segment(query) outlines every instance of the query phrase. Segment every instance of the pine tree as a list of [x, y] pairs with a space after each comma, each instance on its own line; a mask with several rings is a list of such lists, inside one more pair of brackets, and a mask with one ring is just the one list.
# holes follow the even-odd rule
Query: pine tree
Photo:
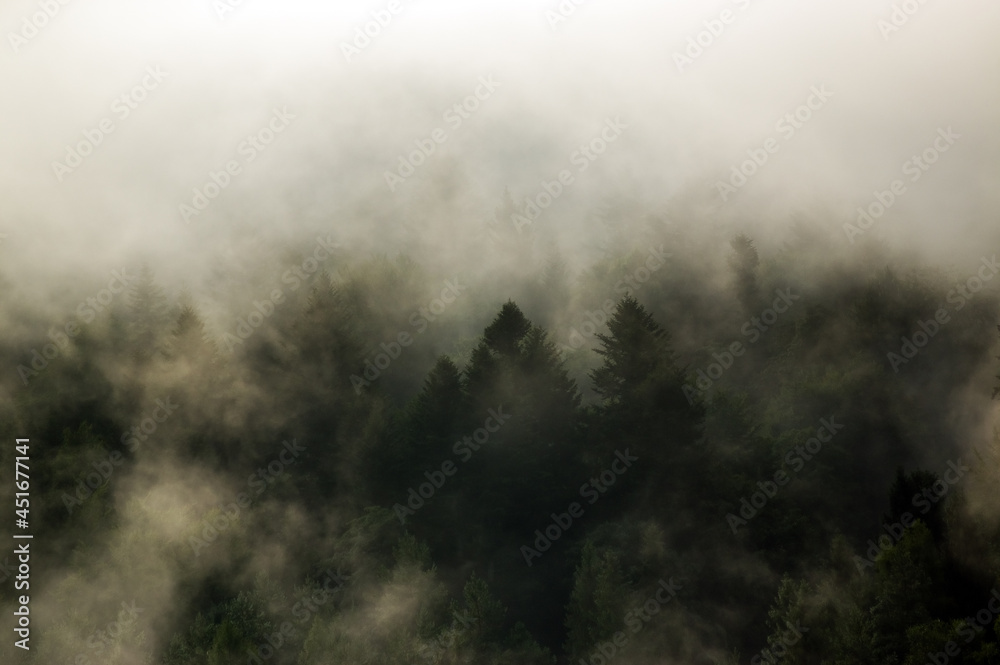
[[170, 337], [169, 347], [172, 356], [176, 358], [183, 358], [196, 363], [212, 362], [217, 351], [205, 330], [204, 324], [193, 307], [185, 304], [181, 309]]
[[544, 515], [547, 507], [579, 486], [577, 421], [580, 396], [576, 384], [568, 375], [556, 349], [542, 329], [533, 326], [513, 302], [507, 302], [484, 332], [465, 373], [463, 382], [470, 406], [461, 432], [467, 435], [483, 427], [491, 411], [504, 413], [502, 426], [489, 435], [489, 443], [476, 453], [476, 461], [463, 471], [458, 483], [466, 492], [475, 494], [479, 522], [495, 539], [498, 530], [519, 528], [534, 515]]
[[161, 288], [156, 284], [152, 270], [145, 263], [141, 268], [137, 279], [127, 294], [127, 303], [129, 316], [127, 328], [127, 335], [136, 359], [143, 360], [150, 358], [156, 352], [165, 332], [169, 319], [167, 300]]
[[423, 388], [411, 404], [409, 416], [410, 427], [423, 436], [438, 439], [448, 439], [455, 431], [457, 418], [466, 411], [460, 370], [450, 358], [442, 356], [437, 361], [425, 380]]
[[[933, 487], [940, 480], [933, 472], [917, 470], [906, 474], [899, 466], [889, 492], [890, 511], [883, 518], [883, 523], [889, 525], [900, 521], [903, 514], [908, 512], [912, 514], [917, 512], [914, 506], [913, 497], [924, 492]], [[941, 542], [944, 537], [943, 503], [936, 502], [930, 505], [927, 514], [921, 514], [920, 518], [930, 531], [936, 542]]]
[[505, 620], [507, 609], [490, 591], [488, 583], [473, 572], [463, 590], [463, 608], [455, 608], [457, 614], [472, 624], [463, 634], [463, 642], [477, 649], [500, 646], [505, 634]]
[[580, 402], [575, 383], [567, 379], [555, 345], [549, 341], [545, 331], [532, 325], [513, 301], [508, 301], [483, 333], [481, 341], [474, 350], [465, 373], [465, 388], [481, 406], [496, 406], [496, 400], [505, 400], [504, 404], [525, 403], [531, 401], [525, 393], [523, 382], [530, 378], [540, 392], [529, 396], [543, 399], [554, 397], [561, 400], [572, 409]]
[[365, 463], [370, 475], [375, 481], [375, 491], [384, 494], [386, 500], [395, 500], [398, 491], [412, 483], [421, 470], [440, 468], [442, 461], [452, 456], [451, 447], [454, 439], [460, 432], [460, 421], [467, 411], [459, 369], [449, 358], [442, 356], [429, 373], [420, 392], [403, 411], [391, 419], [380, 436], [378, 445], [369, 452]]
[[737, 297], [746, 314], [756, 313], [760, 308], [760, 297], [757, 273], [760, 261], [757, 251], [751, 238], [743, 233], [733, 238], [730, 242], [733, 253], [729, 260], [729, 265], [735, 274]]
[[[1000, 395], [1000, 384], [993, 388], [992, 398], [995, 399]], [[995, 378], [1000, 382], [1000, 373]], [[1000, 331], [1000, 325], [997, 326], [998, 331]], [[1000, 360], [1000, 356], [997, 356], [997, 359]]]
[[603, 365], [591, 373], [594, 389], [608, 405], [626, 405], [645, 382], [662, 368], [671, 368], [673, 359], [669, 344], [669, 336], [638, 301], [633, 296], [626, 296], [618, 304], [608, 324], [610, 334], [597, 334], [602, 347], [596, 351], [603, 359]]
[[571, 662], [586, 656], [595, 645], [609, 638], [622, 627], [624, 616], [625, 582], [619, 558], [611, 551], [600, 553], [591, 541], [587, 541], [582, 550], [580, 562], [574, 574], [574, 584], [566, 611], [567, 640], [564, 648]]
[[683, 391], [684, 377], [675, 364], [669, 335], [634, 297], [626, 296], [618, 304], [608, 323], [609, 334], [598, 334], [600, 348], [596, 350], [604, 362], [590, 374], [595, 390], [602, 398], [596, 427], [591, 430], [586, 447], [590, 463], [605, 458], [628, 446], [642, 460], [623, 482], [624, 487], [643, 488], [648, 503], [659, 509], [667, 504], [662, 487], [679, 496], [691, 498], [700, 492], [694, 488], [699, 478], [692, 470], [709, 468], [703, 452], [694, 447], [704, 416], [703, 407], [689, 403]]
[[492, 323], [483, 332], [483, 343], [493, 352], [504, 358], [512, 358], [517, 355], [520, 343], [531, 329], [531, 324], [516, 305], [512, 301], [508, 301], [502, 307], [499, 313]]

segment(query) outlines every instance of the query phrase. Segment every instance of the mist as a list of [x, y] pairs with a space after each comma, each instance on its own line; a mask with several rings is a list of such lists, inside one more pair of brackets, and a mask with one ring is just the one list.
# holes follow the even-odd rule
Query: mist
[[[4, 505], [15, 504], [15, 440], [30, 438], [32, 521], [30, 606], [3, 551], [4, 663], [571, 663], [921, 662], [963, 636], [956, 622], [986, 605], [999, 576], [996, 415], [1000, 176], [997, 3], [845, 2], [829, 5], [751, 0], [694, 3], [524, 2], [187, 0], [171, 3], [7, 1], [0, 10], [0, 327]], [[995, 662], [1000, 635], [994, 615], [954, 662]], [[30, 650], [11, 639], [23, 605], [31, 608]], [[13, 515], [0, 533], [17, 534]]]

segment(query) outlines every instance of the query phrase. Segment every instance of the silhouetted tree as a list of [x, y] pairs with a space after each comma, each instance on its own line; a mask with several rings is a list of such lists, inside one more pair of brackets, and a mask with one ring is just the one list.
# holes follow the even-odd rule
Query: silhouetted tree
[[758, 279], [759, 256], [751, 238], [743, 233], [734, 237], [730, 242], [733, 253], [729, 260], [730, 267], [734, 272], [736, 283], [737, 297], [743, 308], [745, 313], [750, 314], [756, 313], [760, 307], [760, 299]]

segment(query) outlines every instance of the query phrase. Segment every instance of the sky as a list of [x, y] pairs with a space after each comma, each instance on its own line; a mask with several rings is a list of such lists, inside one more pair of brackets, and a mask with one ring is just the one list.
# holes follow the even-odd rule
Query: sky
[[[466, 242], [492, 213], [506, 186], [518, 202], [535, 198], [566, 169], [574, 178], [530, 228], [575, 257], [593, 232], [584, 219], [602, 200], [619, 195], [680, 212], [679, 224], [752, 231], [761, 247], [778, 246], [790, 220], [799, 215], [822, 220], [837, 242], [851, 243], [850, 224], [898, 179], [904, 187], [867, 233], [957, 266], [972, 264], [997, 245], [998, 92], [994, 80], [1000, 52], [993, 39], [1000, 9], [994, 2], [884, 2], [796, 3], [774, 0], [706, 2], [342, 2], [199, 0], [136, 3], [107, 0], [59, 3], [8, 1], [0, 9], [4, 45], [0, 58], [0, 234], [0, 258], [28, 285], [69, 284], [85, 273], [105, 274], [124, 260], [142, 256], [165, 278], [197, 286], [227, 261], [250, 264], [273, 243], [324, 232], [361, 251], [405, 252], [414, 223], [442, 261], [469, 259]], [[438, 128], [445, 136], [411, 176], [391, 187], [385, 176]], [[240, 169], [202, 211], [184, 216], [202, 189], [233, 160]], [[473, 96], [483, 79], [497, 82], [456, 127], [445, 112]], [[260, 151], [247, 146], [247, 138], [265, 132], [276, 111], [291, 119]], [[603, 151], [583, 167], [578, 150], [594, 140]], [[597, 138], [609, 121], [624, 129], [604, 147]], [[929, 150], [936, 162], [915, 172], [911, 159]], [[69, 169], [70, 150], [81, 145], [90, 153]], [[946, 153], [932, 150], [940, 132], [953, 138]]]

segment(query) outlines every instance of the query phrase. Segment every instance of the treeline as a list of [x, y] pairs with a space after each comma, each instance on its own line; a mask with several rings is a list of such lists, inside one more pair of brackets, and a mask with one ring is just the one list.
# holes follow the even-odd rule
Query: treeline
[[[38, 649], [24, 662], [191, 663], [553, 663], [652, 662], [924, 663], [943, 653], [949, 663], [1000, 663], [1000, 622], [990, 603], [1000, 571], [996, 449], [982, 438], [998, 307], [993, 291], [970, 293], [954, 306], [955, 277], [895, 264], [885, 251], [870, 245], [862, 263], [831, 255], [802, 233], [789, 246], [764, 259], [745, 235], [730, 242], [726, 283], [674, 266], [645, 272], [641, 290], [615, 296], [604, 325], [579, 348], [563, 343], [581, 302], [596, 302], [648, 261], [645, 251], [609, 257], [577, 276], [556, 259], [517, 279], [476, 278], [445, 299], [445, 280], [403, 256], [327, 266], [303, 290], [293, 292], [234, 348], [206, 324], [190, 296], [168, 297], [149, 270], [26, 386], [12, 384], [3, 419], [5, 437], [33, 436], [39, 591], [50, 612], [39, 621]], [[135, 598], [146, 612], [122, 616], [119, 603]], [[23, 657], [4, 644], [4, 663]]]

